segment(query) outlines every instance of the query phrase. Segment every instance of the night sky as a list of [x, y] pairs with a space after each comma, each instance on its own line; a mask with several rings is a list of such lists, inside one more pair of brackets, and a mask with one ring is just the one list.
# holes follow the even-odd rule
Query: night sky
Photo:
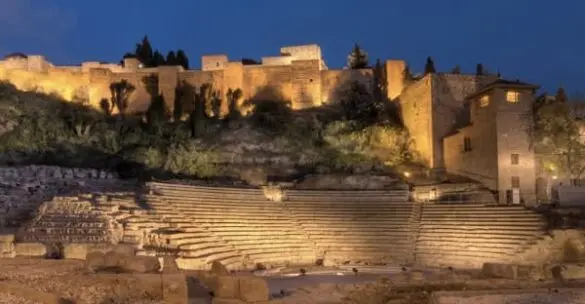
[[449, 71], [458, 63], [464, 72], [474, 72], [476, 63], [481, 62], [491, 71], [499, 70], [505, 78], [518, 79], [543, 85], [543, 90], [553, 92], [560, 85], [565, 86], [569, 92], [585, 92], [585, 0], [494, 0], [488, 1], [466, 0], [245, 0], [102, 0], [0, 0], [0, 54], [15, 52], [44, 55], [55, 64], [62, 65], [94, 60], [117, 62], [125, 52], [134, 50], [134, 46], [147, 33], [153, 45], [165, 53], [171, 49], [184, 49], [195, 68], [199, 67], [200, 55], [210, 53], [225, 53], [233, 60], [278, 55], [280, 46], [315, 43], [321, 46], [325, 60], [330, 68], [342, 68], [354, 42], [358, 42], [370, 55], [371, 59], [406, 59], [414, 72], [422, 71], [427, 55], [433, 56], [438, 71]]

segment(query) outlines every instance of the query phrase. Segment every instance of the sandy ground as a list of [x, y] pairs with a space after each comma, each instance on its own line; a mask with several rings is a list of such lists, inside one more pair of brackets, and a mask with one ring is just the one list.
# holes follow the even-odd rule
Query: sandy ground
[[[291, 303], [310, 303], [396, 304], [400, 303], [427, 304], [432, 293], [439, 291], [481, 290], [488, 289], [497, 292], [502, 289], [510, 289], [576, 287], [584, 287], [585, 283], [577, 282], [560, 285], [553, 282], [524, 282], [479, 278], [477, 272], [440, 270], [418, 271], [406, 272], [394, 269], [384, 273], [373, 274], [345, 272], [341, 275], [329, 275], [320, 270], [320, 274], [295, 277], [274, 275], [266, 277], [273, 297], [270, 303], [278, 304]], [[137, 304], [155, 304], [164, 303], [161, 299], [142, 289], [133, 280], [133, 276], [128, 274], [90, 274], [84, 271], [82, 261], [60, 260], [23, 259], [0, 259], [0, 282], [16, 284], [40, 291], [53, 293], [80, 304], [128, 303]], [[190, 303], [211, 303], [209, 297], [202, 301], [208, 293], [195, 278], [188, 278]], [[493, 297], [484, 297], [468, 302], [445, 302], [450, 303], [534, 303], [522, 298], [515, 302], [503, 302]], [[0, 294], [0, 303], [31, 303], [4, 294]], [[573, 304], [583, 302], [555, 302]], [[287, 274], [295, 273], [288, 270]]]

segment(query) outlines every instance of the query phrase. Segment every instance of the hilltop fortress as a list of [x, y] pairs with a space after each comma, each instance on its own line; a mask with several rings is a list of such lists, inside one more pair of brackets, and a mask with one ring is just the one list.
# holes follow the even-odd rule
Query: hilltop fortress
[[[435, 73], [410, 81], [405, 80], [406, 63], [401, 60], [388, 60], [384, 62], [389, 101], [399, 103], [403, 120], [411, 135], [416, 149], [432, 173], [452, 173], [469, 177], [479, 181], [498, 194], [500, 202], [523, 201], [527, 203], [536, 201], [537, 193], [545, 193], [544, 189], [535, 189], [537, 172], [534, 152], [530, 147], [524, 119], [534, 101], [536, 86], [514, 81], [505, 81], [494, 76]], [[55, 66], [40, 56], [11, 56], [0, 62], [0, 80], [8, 80], [21, 90], [33, 90], [57, 94], [68, 100], [83, 100], [96, 107], [103, 98], [110, 99], [109, 84], [125, 79], [136, 87], [129, 104], [129, 111], [138, 112], [146, 110], [151, 100], [145, 79], [152, 75], [158, 75], [158, 89], [171, 109], [177, 85], [184, 81], [196, 87], [208, 82], [224, 96], [229, 89], [243, 89], [243, 100], [281, 97], [290, 100], [294, 109], [316, 107], [336, 100], [341, 88], [349, 82], [358, 81], [371, 87], [373, 76], [372, 69], [350, 70], [330, 70], [324, 62], [319, 45], [281, 47], [279, 56], [263, 57], [260, 64], [245, 65], [240, 61], [230, 62], [226, 55], [209, 55], [201, 57], [201, 70], [186, 70], [179, 66], [162, 66], [155, 68], [142, 68], [137, 59], [127, 57], [121, 65], [86, 61], [79, 66]]]

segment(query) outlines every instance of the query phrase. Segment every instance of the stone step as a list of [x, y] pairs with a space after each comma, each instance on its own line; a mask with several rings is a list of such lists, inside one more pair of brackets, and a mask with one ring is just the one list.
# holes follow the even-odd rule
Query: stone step
[[467, 231], [485, 230], [502, 231], [523, 231], [540, 230], [544, 227], [541, 223], [521, 225], [509, 225], [497, 224], [491, 225], [483, 223], [476, 223], [470, 222], [465, 224], [451, 225], [447, 223], [444, 224], [436, 223], [429, 224], [420, 222], [420, 226], [421, 230], [451, 229], [456, 228], [462, 232]]
[[385, 228], [383, 229], [396, 228], [404, 228], [412, 223], [409, 221], [400, 222], [388, 221], [389, 220], [381, 221], [368, 221], [353, 219], [347, 219], [341, 218], [336, 221], [321, 221], [315, 222], [308, 220], [303, 220], [299, 219], [298, 222], [305, 228], [350, 228], [354, 227], [356, 229]]
[[298, 238], [302, 236], [296, 231], [274, 231], [262, 229], [255, 230], [251, 229], [238, 229], [240, 228], [232, 229], [222, 229], [222, 227], [210, 227], [209, 231], [216, 235], [227, 239], [239, 237], [246, 236], [250, 238], [263, 238], [267, 237], [282, 238]]
[[199, 258], [202, 262], [207, 263], [211, 263], [214, 261], [221, 261], [227, 259], [233, 259], [242, 261], [243, 257], [236, 250], [232, 249], [230, 250], [216, 251], [205, 254], [201, 254], [201, 252], [197, 250], [196, 251], [180, 250], [178, 254], [180, 257]]
[[418, 235], [418, 242], [458, 242], [463, 244], [472, 243], [495, 244], [518, 244], [526, 241], [527, 240], [536, 239], [536, 236], [518, 236], [502, 235], [498, 237], [490, 236], [486, 236], [482, 234], [471, 235], [461, 234], [453, 234], [448, 236], [434, 235]]
[[225, 244], [218, 244], [206, 243], [208, 244], [203, 243], [197, 244], [190, 243], [179, 246], [178, 250], [181, 252], [190, 252], [192, 256], [206, 256], [214, 253], [223, 252], [236, 252], [236, 249], [232, 246]]
[[32, 228], [39, 229], [63, 228], [76, 228], [80, 229], [103, 228], [107, 227], [107, 223], [103, 221], [88, 222], [74, 221], [76, 220], [59, 222], [43, 221], [42, 220], [34, 223], [33, 226], [29, 226]]
[[458, 255], [448, 254], [419, 253], [418, 253], [415, 256], [416, 263], [422, 265], [445, 267], [473, 268], [477, 269], [482, 267], [485, 262], [505, 263], [514, 258], [506, 256], [479, 256], [469, 255], [462, 253]]
[[426, 242], [417, 242], [416, 246], [416, 250], [422, 252], [429, 252], [433, 250], [437, 250], [437, 252], [443, 252], [443, 250], [458, 250], [467, 252], [484, 251], [498, 253], [512, 253], [520, 248], [523, 244], [482, 244], [478, 243], [473, 245], [454, 243], [442, 243], [438, 242], [434, 243]]
[[272, 243], [243, 243], [236, 241], [232, 241], [226, 240], [226, 244], [227, 243], [233, 246], [240, 252], [247, 252], [257, 250], [263, 251], [267, 250], [282, 251], [291, 252], [299, 250], [314, 250], [311, 246], [308, 241], [302, 242]]
[[210, 192], [218, 192], [223, 193], [227, 192], [242, 193], [253, 193], [262, 192], [262, 190], [258, 188], [229, 187], [202, 186], [196, 185], [187, 185], [175, 183], [169, 183], [151, 182], [147, 184], [148, 187], [152, 187], [159, 190], [170, 190], [185, 191], [185, 190], [190, 192], [195, 191], [201, 192], [205, 191]]
[[237, 231], [235, 232], [213, 232], [213, 234], [225, 241], [230, 241], [234, 242], [244, 240], [274, 240], [274, 241], [286, 239], [293, 240], [298, 240], [303, 241], [307, 240], [306, 236], [302, 234], [298, 233], [289, 233], [285, 235], [282, 233], [268, 233], [264, 234], [260, 233], [252, 233], [254, 234], [246, 233], [241, 233]]
[[544, 221], [537, 219], [502, 219], [498, 220], [496, 219], [492, 220], [488, 219], [462, 219], [440, 220], [434, 220], [424, 219], [420, 221], [421, 224], [432, 225], [448, 225], [452, 224], [457, 225], [496, 225], [519, 226], [542, 226], [546, 224]]
[[[180, 257], [175, 260], [179, 268], [185, 270], [210, 270], [212, 261], [208, 262], [199, 258], [193, 258], [186, 256], [188, 257]], [[225, 257], [222, 259], [215, 260], [226, 266], [225, 267], [230, 270], [241, 270], [243, 269], [241, 256], [232, 256], [230, 257]]]
[[489, 230], [483, 229], [465, 230], [454, 227], [450, 229], [421, 229], [418, 236], [441, 237], [447, 237], [458, 236], [473, 237], [478, 236], [498, 238], [508, 236], [521, 238], [526, 237], [533, 237], [538, 236], [543, 234], [543, 230], [532, 229], [520, 230], [501, 230], [491, 229]]
[[41, 235], [48, 234], [87, 234], [104, 235], [109, 233], [109, 229], [101, 229], [79, 228], [42, 228], [32, 227], [34, 228], [29, 227], [24, 229], [25, 233], [30, 234], [43, 234]]
[[61, 234], [57, 235], [23, 235], [18, 237], [19, 240], [23, 242], [32, 242], [51, 243], [55, 243], [59, 242], [64, 243], [109, 243], [110, 239], [108, 235], [66, 235]]
[[245, 253], [252, 260], [256, 263], [268, 263], [286, 265], [284, 264], [295, 265], [295, 264], [300, 265], [314, 264], [317, 259], [315, 252], [309, 251], [302, 251], [297, 253], [291, 254], [285, 251], [279, 251], [275, 252], [268, 251], [264, 252], [253, 252]]

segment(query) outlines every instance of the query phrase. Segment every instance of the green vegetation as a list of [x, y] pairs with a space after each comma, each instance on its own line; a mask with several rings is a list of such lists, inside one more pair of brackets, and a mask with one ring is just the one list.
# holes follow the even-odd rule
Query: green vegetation
[[585, 112], [585, 104], [581, 98], [577, 97], [570, 99], [567, 96], [564, 89], [560, 88], [557, 92], [554, 100], [548, 100], [544, 99], [539, 102], [535, 103], [533, 114], [534, 114], [534, 121], [532, 130], [534, 143], [537, 153], [539, 153], [543, 166], [551, 175], [555, 175], [560, 178], [572, 180], [574, 183], [581, 179], [585, 170], [585, 142], [583, 136]]
[[[256, 151], [271, 153], [291, 160], [282, 163], [269, 161], [268, 166], [286, 165], [327, 172], [353, 172], [377, 169], [385, 170], [406, 162], [414, 161], [407, 132], [397, 123], [395, 111], [385, 99], [385, 87], [377, 86], [376, 99], [371, 96], [366, 86], [356, 82], [350, 83], [339, 104], [316, 109], [293, 111], [288, 101], [278, 97], [242, 101], [242, 91], [237, 88], [229, 89], [223, 97], [210, 83], [197, 87], [183, 82], [175, 91], [174, 109], [169, 109], [162, 95], [155, 91], [147, 89], [151, 94], [150, 107], [143, 113], [136, 114], [129, 111], [128, 102], [135, 88], [125, 80], [111, 84], [111, 98], [102, 100], [101, 111], [77, 102], [65, 102], [57, 97], [36, 93], [19, 91], [7, 83], [0, 84], [0, 117], [17, 125], [12, 128], [1, 128], [4, 124], [0, 120], [0, 162], [6, 164], [43, 164], [76, 167], [89, 167], [117, 170], [123, 175], [154, 175], [160, 178], [179, 176], [206, 178], [222, 176], [245, 161], [240, 158], [257, 158]], [[143, 78], [146, 85], [157, 85], [156, 75]], [[252, 111], [245, 115], [240, 112], [240, 105]], [[233, 161], [234, 154], [239, 154], [240, 161]], [[244, 150], [235, 147], [244, 142]], [[377, 68], [382, 68], [378, 61]]]
[[369, 67], [369, 65], [368, 54], [356, 43], [351, 53], [349, 54], [347, 62], [347, 66], [351, 69], [364, 69]]

